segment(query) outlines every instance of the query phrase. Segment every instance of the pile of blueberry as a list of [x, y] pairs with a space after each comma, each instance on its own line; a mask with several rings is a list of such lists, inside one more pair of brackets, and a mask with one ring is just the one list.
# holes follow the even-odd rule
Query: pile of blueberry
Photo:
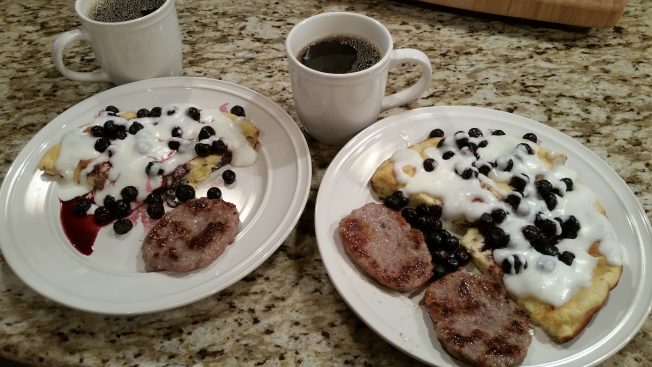
[[441, 214], [442, 216], [442, 206], [419, 204], [416, 208], [408, 207], [408, 200], [401, 191], [396, 191], [384, 199], [384, 205], [393, 210], [400, 211], [406, 222], [423, 233], [428, 249], [432, 256], [435, 265], [434, 272], [434, 279], [439, 279], [447, 274], [456, 270], [461, 266], [467, 265], [472, 257], [464, 248], [460, 247], [458, 238], [442, 227]]

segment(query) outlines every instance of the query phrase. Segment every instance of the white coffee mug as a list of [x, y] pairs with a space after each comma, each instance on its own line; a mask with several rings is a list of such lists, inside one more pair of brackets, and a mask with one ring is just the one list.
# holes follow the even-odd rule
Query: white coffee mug
[[[166, 0], [162, 6], [150, 14], [133, 20], [111, 23], [93, 20], [89, 16], [93, 3], [100, 0], [76, 0], [75, 9], [83, 27], [59, 34], [52, 45], [52, 58], [56, 69], [67, 78], [79, 81], [110, 81], [118, 84], [157, 77], [181, 75], [182, 53], [181, 38], [174, 0]], [[101, 69], [90, 72], [78, 72], [70, 70], [64, 65], [63, 58], [64, 50], [70, 43], [82, 40], [89, 41]]]
[[[359, 14], [347, 12], [331, 12], [316, 15], [306, 19], [294, 26], [287, 36], [286, 45], [295, 106], [301, 122], [308, 133], [317, 140], [327, 144], [343, 144], [360, 131], [377, 120], [378, 114], [382, 111], [405, 104], [418, 98], [425, 92], [431, 81], [432, 71], [430, 60], [423, 52], [415, 49], [393, 49], [393, 42], [389, 31], [379, 22], [372, 18]], [[351, 36], [369, 41], [380, 49], [381, 60], [369, 68], [360, 71], [343, 74], [332, 74], [314, 70], [299, 62], [299, 53], [308, 45], [323, 38], [338, 35]], [[385, 92], [389, 68], [402, 63], [413, 63], [420, 67], [421, 77], [414, 85], [386, 97]]]

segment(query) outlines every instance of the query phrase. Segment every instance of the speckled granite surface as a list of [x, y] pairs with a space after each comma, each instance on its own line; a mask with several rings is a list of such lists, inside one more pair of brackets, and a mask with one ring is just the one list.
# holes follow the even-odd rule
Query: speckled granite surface
[[[179, 0], [177, 4], [184, 41], [184, 74], [217, 78], [241, 84], [270, 97], [295, 118], [284, 51], [284, 36], [296, 22], [320, 11], [345, 10], [365, 13], [385, 23], [392, 33], [397, 47], [416, 47], [426, 52], [433, 61], [434, 79], [426, 96], [403, 109], [435, 105], [477, 105], [509, 111], [541, 121], [574, 137], [609, 163], [636, 194], [650, 218], [652, 202], [652, 0], [631, 0], [617, 28], [600, 30], [567, 29], [455, 11], [412, 3], [364, 0], [302, 1], [295, 0], [271, 2], [254, 0], [240, 2]], [[220, 294], [172, 311], [135, 317], [107, 317], [70, 310], [41, 297], [22, 283], [0, 256], [0, 356], [26, 364], [44, 366], [108, 365], [178, 366], [183, 365], [336, 365], [411, 366], [418, 363], [380, 339], [352, 313], [329, 281], [317, 249], [312, 227], [314, 200], [323, 172], [339, 148], [323, 146], [308, 139], [314, 162], [313, 191], [298, 226], [281, 248], [256, 271]], [[80, 101], [111, 86], [103, 83], [79, 83], [66, 80], [55, 71], [48, 54], [54, 35], [79, 25], [73, 13], [72, 1], [4, 1], [0, 9], [0, 65], [0, 180], [21, 148], [50, 119]], [[605, 366], [652, 366], [652, 318], [648, 320], [629, 345], [605, 362]], [[67, 59], [81, 70], [93, 69], [93, 60], [85, 46], [74, 46]], [[417, 78], [406, 66], [393, 72], [392, 90]], [[401, 112], [396, 108], [383, 115]]]

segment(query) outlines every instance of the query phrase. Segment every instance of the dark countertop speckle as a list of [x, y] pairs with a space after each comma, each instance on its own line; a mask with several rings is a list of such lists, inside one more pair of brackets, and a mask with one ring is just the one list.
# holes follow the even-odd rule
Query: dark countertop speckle
[[[266, 95], [296, 118], [289, 81], [284, 46], [285, 35], [296, 22], [318, 12], [338, 10], [355, 11], [377, 18], [389, 28], [397, 48], [413, 47], [425, 51], [432, 61], [435, 76], [425, 96], [409, 105], [385, 112], [382, 117], [417, 107], [440, 105], [475, 105], [507, 111], [538, 120], [575, 138], [611, 165], [635, 193], [650, 219], [652, 211], [652, 32], [652, 1], [630, 0], [617, 27], [606, 29], [577, 29], [470, 13], [411, 2], [362, 0], [246, 1], [179, 0], [177, 4], [184, 45], [184, 75], [211, 77], [240, 84]], [[313, 181], [309, 202], [296, 228], [278, 251], [254, 272], [219, 294], [171, 311], [139, 316], [102, 316], [69, 309], [39, 296], [18, 279], [0, 256], [0, 356], [26, 364], [44, 366], [117, 365], [175, 366], [214, 362], [224, 365], [337, 365], [414, 366], [417, 362], [379, 338], [351, 311], [330, 282], [320, 258], [314, 234], [313, 213], [316, 194], [323, 173], [339, 148], [322, 145], [307, 137], [313, 160]], [[66, 80], [55, 70], [49, 54], [54, 35], [78, 26], [71, 1], [7, 1], [0, 8], [0, 22], [3, 32], [0, 61], [0, 181], [26, 141], [54, 117], [84, 99], [112, 86], [104, 83], [83, 83]], [[603, 366], [652, 366], [652, 321], [650, 317], [628, 346], [605, 362]], [[95, 61], [86, 45], [72, 46], [65, 59], [79, 70], [93, 70]], [[392, 70], [389, 91], [414, 81], [419, 76], [407, 65]]]

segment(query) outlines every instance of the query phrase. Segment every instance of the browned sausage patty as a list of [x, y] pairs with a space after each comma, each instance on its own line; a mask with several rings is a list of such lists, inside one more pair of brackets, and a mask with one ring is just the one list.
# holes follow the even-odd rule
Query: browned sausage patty
[[208, 265], [223, 252], [227, 245], [233, 242], [238, 232], [239, 222], [238, 212], [234, 204], [224, 201], [204, 198], [190, 200], [166, 213], [150, 231], [143, 242], [142, 249], [144, 262], [148, 271], [166, 271], [181, 272], [193, 270]]
[[430, 285], [426, 290], [424, 301], [435, 326], [440, 343], [453, 356], [477, 366], [490, 366], [495, 367], [512, 366], [522, 362], [526, 355], [531, 339], [529, 332], [529, 316], [516, 303], [507, 297], [503, 285], [495, 283], [484, 277], [461, 269], [446, 276]]
[[338, 231], [346, 251], [356, 264], [365, 272], [380, 283], [392, 289], [403, 291], [414, 290], [429, 280], [433, 273], [432, 259], [424, 240], [423, 234], [419, 231], [410, 227], [399, 213], [388, 208], [381, 204], [371, 203], [353, 211], [340, 221]]

